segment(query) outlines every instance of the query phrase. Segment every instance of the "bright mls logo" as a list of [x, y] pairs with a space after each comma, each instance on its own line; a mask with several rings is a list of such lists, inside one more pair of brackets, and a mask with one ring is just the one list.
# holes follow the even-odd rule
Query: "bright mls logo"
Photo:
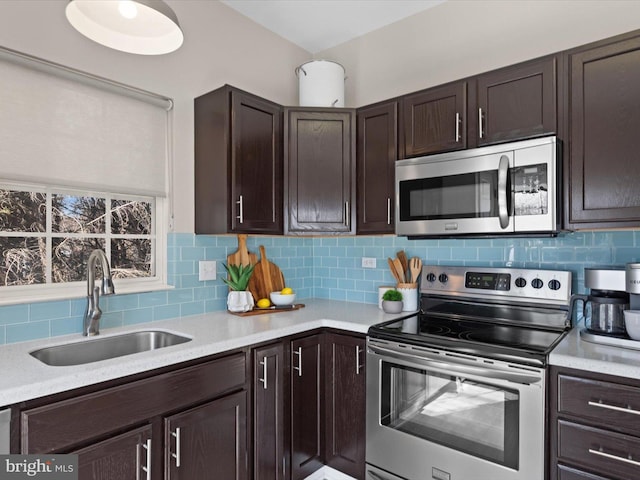
[[13, 480], [36, 479], [59, 480], [78, 480], [78, 460], [77, 455], [0, 455], [0, 480]]

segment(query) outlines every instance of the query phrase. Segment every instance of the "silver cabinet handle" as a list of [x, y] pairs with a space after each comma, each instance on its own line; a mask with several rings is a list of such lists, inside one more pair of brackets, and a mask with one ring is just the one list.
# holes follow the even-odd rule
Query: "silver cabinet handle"
[[356, 364], [355, 372], [357, 376], [358, 375], [360, 374], [360, 370], [364, 367], [364, 365], [360, 363], [360, 357], [361, 353], [363, 353], [364, 349], [362, 349], [358, 346], [356, 344], [355, 348]]
[[390, 225], [391, 223], [391, 200], [389, 196], [387, 199], [387, 224]]
[[480, 139], [484, 138], [483, 125], [483, 115], [482, 108], [479, 108], [478, 120], [479, 128], [479, 137]]
[[[151, 480], [151, 439], [147, 439], [144, 445], [137, 444], [137, 451], [136, 460], [137, 464], [136, 475], [136, 480], [140, 480], [140, 469], [146, 473], [146, 480]], [[146, 460], [145, 465], [141, 465], [141, 447], [146, 451]]]
[[263, 388], [266, 389], [268, 388], [267, 383], [267, 357], [265, 356], [261, 362], [258, 363], [263, 366], [263, 378], [259, 379], [260, 382], [263, 383]]
[[302, 377], [302, 348], [298, 347], [297, 351], [292, 352], [298, 356], [298, 366], [294, 366], [293, 369], [298, 371], [298, 376]]
[[348, 228], [350, 225], [350, 214], [349, 203], [347, 200], [345, 203], [345, 223]]
[[499, 160], [498, 175], [498, 213], [500, 226], [503, 230], [508, 226], [509, 222], [507, 203], [507, 186], [509, 163], [509, 159], [506, 155], [502, 155]]
[[601, 408], [608, 409], [620, 412], [629, 413], [636, 415], [640, 415], [640, 411], [633, 409], [629, 406], [625, 407], [620, 407], [603, 403], [601, 399], [599, 402], [589, 401], [587, 405]]
[[455, 142], [459, 142], [460, 140], [460, 121], [461, 123], [460, 116], [460, 115], [457, 111], [455, 119]]
[[604, 457], [609, 459], [631, 464], [636, 466], [640, 466], [640, 462], [636, 461], [631, 458], [626, 458], [611, 454], [605, 452], [601, 450], [590, 449], [587, 451], [592, 454]]
[[171, 453], [171, 457], [175, 458], [176, 463], [176, 467], [180, 467], [181, 459], [181, 450], [180, 439], [181, 429], [180, 427], [176, 427], [175, 432], [171, 432], [171, 436], [175, 437], [175, 453]]
[[239, 205], [238, 212], [239, 210], [239, 215], [236, 217], [241, 225], [243, 222], [243, 195], [239, 195], [239, 199], [236, 203]]

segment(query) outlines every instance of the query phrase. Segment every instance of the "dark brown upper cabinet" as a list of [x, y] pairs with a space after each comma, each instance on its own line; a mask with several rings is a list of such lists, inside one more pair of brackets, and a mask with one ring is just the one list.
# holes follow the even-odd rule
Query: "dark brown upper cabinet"
[[245, 233], [268, 234], [281, 234], [283, 230], [283, 205], [282, 110], [279, 105], [227, 85], [195, 99], [195, 234]]
[[395, 162], [398, 158], [398, 101], [392, 101], [387, 103], [361, 108], [357, 112], [357, 234], [376, 234], [395, 233], [394, 219], [395, 202], [394, 195]]
[[640, 163], [638, 159], [638, 134], [640, 123], [640, 37], [636, 31], [634, 35], [626, 35], [573, 50], [567, 53], [570, 98], [569, 109], [569, 140], [565, 145], [569, 160], [565, 162], [565, 190], [567, 197], [565, 217], [568, 228], [580, 229], [616, 227], [636, 227], [640, 225]]
[[297, 235], [314, 234], [355, 234], [356, 167], [355, 156], [355, 110], [337, 108], [291, 107], [285, 109], [285, 199], [284, 203], [286, 215], [285, 224], [285, 233]]
[[467, 82], [463, 81], [432, 88], [401, 97], [402, 121], [402, 158], [431, 154], [446, 151], [464, 149], [467, 145], [466, 135], [467, 115]]
[[469, 104], [469, 133], [470, 147], [479, 146], [557, 133], [557, 56], [549, 56], [493, 71], [477, 76], [474, 81], [476, 88], [475, 105], [471, 97]]

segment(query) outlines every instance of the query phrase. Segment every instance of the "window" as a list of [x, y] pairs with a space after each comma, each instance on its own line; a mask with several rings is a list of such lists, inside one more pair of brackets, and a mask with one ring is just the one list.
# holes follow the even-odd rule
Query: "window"
[[143, 279], [150, 281], [157, 280], [158, 265], [156, 261], [158, 245], [164, 242], [157, 242], [158, 206], [163, 200], [147, 196], [119, 195], [23, 185], [0, 185], [0, 291], [11, 291], [18, 287], [40, 285], [54, 292], [75, 287], [84, 288], [86, 279], [86, 262], [93, 249], [100, 249], [105, 251], [110, 261], [114, 281], [126, 290], [135, 290], [136, 281]]
[[117, 293], [140, 292], [166, 288], [166, 234], [168, 226], [171, 185], [170, 177], [172, 117], [172, 101], [167, 98], [18, 53], [0, 48], [0, 77], [4, 86], [0, 91], [0, 191], [0, 304], [72, 298], [86, 295], [86, 262], [91, 251], [97, 248], [105, 251], [110, 261]]

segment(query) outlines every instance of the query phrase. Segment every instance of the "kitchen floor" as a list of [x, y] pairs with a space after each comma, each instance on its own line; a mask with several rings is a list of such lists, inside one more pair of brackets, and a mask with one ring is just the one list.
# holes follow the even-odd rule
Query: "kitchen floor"
[[327, 466], [325, 466], [304, 479], [307, 480], [355, 480], [354, 478], [332, 468]]

